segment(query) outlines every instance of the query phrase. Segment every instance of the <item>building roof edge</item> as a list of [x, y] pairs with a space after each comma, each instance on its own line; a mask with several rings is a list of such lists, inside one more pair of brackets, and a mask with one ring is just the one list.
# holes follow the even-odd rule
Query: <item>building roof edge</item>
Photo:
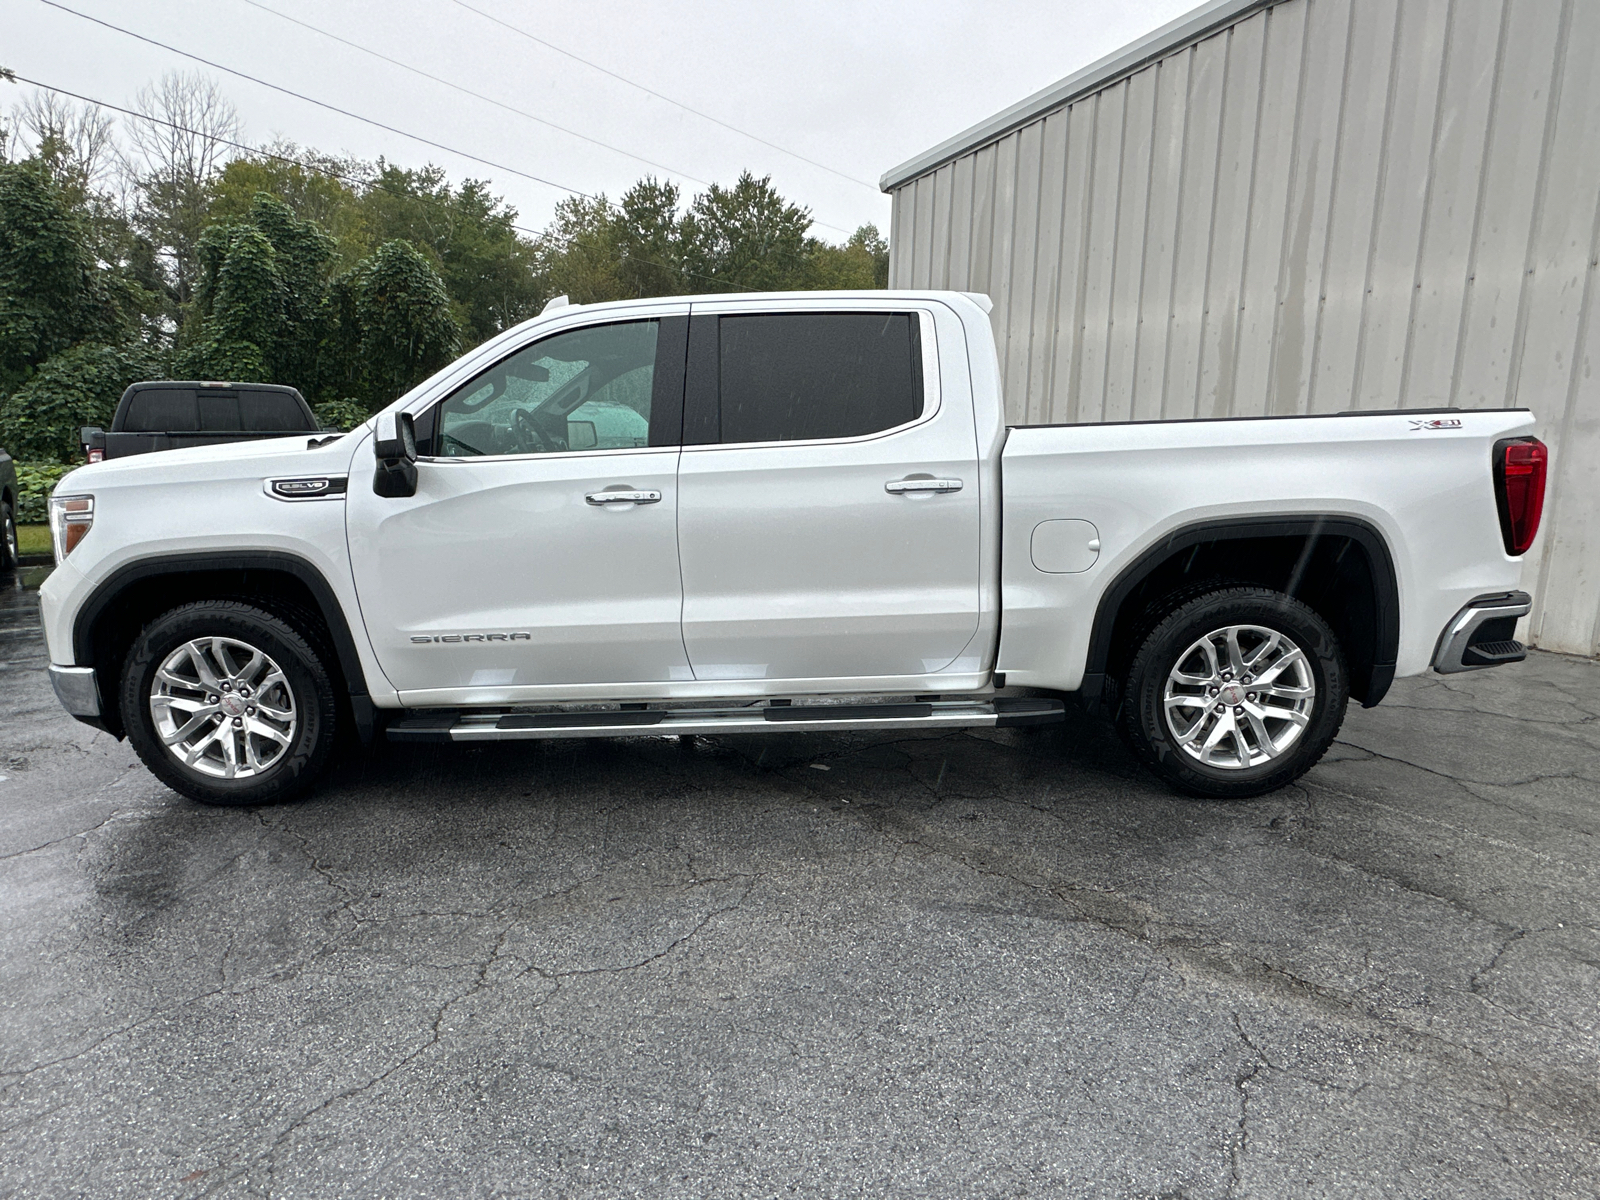
[[890, 192], [946, 163], [1003, 136], [1049, 112], [1097, 90], [1171, 52], [1234, 23], [1255, 10], [1268, 7], [1282, 0], [1210, 0], [1206, 3], [1136, 41], [889, 170], [880, 178], [881, 191]]

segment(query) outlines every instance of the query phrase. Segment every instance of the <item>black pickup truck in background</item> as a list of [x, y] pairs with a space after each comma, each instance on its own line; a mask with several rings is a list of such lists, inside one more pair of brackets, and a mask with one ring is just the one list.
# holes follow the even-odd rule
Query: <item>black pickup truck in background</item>
[[283, 385], [188, 381], [154, 381], [134, 383], [122, 394], [109, 431], [85, 426], [80, 435], [89, 463], [163, 450], [322, 432], [312, 410], [297, 389]]
[[20, 558], [16, 523], [19, 493], [18, 481], [13, 460], [4, 448], [0, 446], [0, 572], [10, 572], [18, 566]]

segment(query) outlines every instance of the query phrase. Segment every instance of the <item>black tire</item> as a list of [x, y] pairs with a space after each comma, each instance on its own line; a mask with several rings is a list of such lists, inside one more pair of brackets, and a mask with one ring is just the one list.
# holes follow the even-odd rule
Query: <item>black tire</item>
[[20, 566], [20, 558], [18, 536], [12, 503], [8, 500], [0, 501], [0, 573], [13, 572]]
[[[325, 766], [336, 737], [337, 691], [324, 659], [308, 639], [279, 617], [241, 601], [214, 600], [187, 604], [166, 613], [143, 630], [124, 661], [120, 690], [121, 712], [129, 739], [144, 764], [169, 787], [192, 799], [209, 805], [244, 806], [267, 804], [288, 799], [310, 787]], [[150, 696], [157, 671], [169, 656], [185, 644], [205, 638], [225, 638], [259, 650], [278, 665], [298, 718], [279, 757], [263, 770], [246, 778], [222, 778], [185, 764], [161, 741]]]
[[[1306, 604], [1266, 588], [1237, 586], [1213, 591], [1180, 604], [1148, 633], [1136, 652], [1121, 685], [1117, 726], [1137, 756], [1170, 786], [1187, 795], [1206, 798], [1249, 798], [1276, 790], [1299, 778], [1323, 756], [1342, 724], [1350, 692], [1343, 651], [1330, 626]], [[1315, 696], [1274, 701], [1270, 709], [1233, 693], [1234, 681], [1252, 678], [1227, 668], [1225, 648], [1218, 662], [1229, 675], [1221, 684], [1226, 696], [1212, 687], [1176, 685], [1173, 722], [1199, 711], [1195, 724], [1180, 732], [1168, 719], [1167, 689], [1172, 673], [1182, 665], [1204, 663], [1203, 652], [1194, 650], [1212, 634], [1232, 627], [1272, 631], [1302, 651]], [[1231, 721], [1212, 753], [1227, 761], [1213, 766], [1185, 747], [1178, 733], [1193, 729], [1204, 735]], [[1270, 725], [1252, 720], [1253, 714], [1284, 711], [1307, 705], [1298, 734], [1258, 763], [1252, 759], [1268, 754], [1260, 733], [1275, 747], [1298, 723], [1267, 716]], [[1251, 650], [1270, 643], [1271, 638], [1246, 631], [1235, 641]], [[1242, 702], [1235, 708], [1210, 703], [1231, 698]], [[1291, 654], [1289, 670], [1304, 679]], [[1226, 637], [1212, 645], [1226, 647]]]

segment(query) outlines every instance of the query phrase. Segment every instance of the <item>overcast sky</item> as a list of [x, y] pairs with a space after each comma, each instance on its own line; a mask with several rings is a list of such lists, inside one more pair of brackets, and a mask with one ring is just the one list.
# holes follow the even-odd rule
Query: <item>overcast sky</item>
[[[884, 171], [1192, 9], [1196, 0], [995, 0], [982, 4], [935, 0], [860, 3], [753, 0], [645, 4], [610, 1], [466, 0], [469, 4], [642, 86], [841, 173], [835, 174], [717, 124], [508, 30], [448, 0], [230, 0], [60, 0], [68, 7], [357, 114], [573, 189], [615, 197], [643, 174], [672, 177], [690, 194], [708, 181], [731, 182], [743, 168], [771, 176], [784, 195], [811, 208], [820, 235], [835, 240], [867, 221], [887, 231], [889, 205], [875, 184]], [[192, 61], [33, 0], [0, 0], [0, 66], [61, 88], [126, 106], [142, 85], [170, 69], [205, 70]], [[564, 192], [353, 120], [217, 70], [209, 70], [237, 107], [252, 144], [281, 136], [319, 149], [413, 165], [436, 161], [454, 177], [484, 177], [520, 211], [522, 225], [544, 226]], [[272, 9], [628, 153], [612, 151], [410, 73], [262, 9]], [[0, 85], [0, 108], [9, 109], [28, 91], [23, 85]]]

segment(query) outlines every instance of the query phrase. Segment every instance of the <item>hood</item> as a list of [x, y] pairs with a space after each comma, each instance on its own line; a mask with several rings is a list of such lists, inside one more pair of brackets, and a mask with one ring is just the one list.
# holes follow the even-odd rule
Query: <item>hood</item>
[[[151, 452], [82, 466], [66, 475], [57, 486], [58, 492], [92, 491], [96, 488], [184, 482], [255, 478], [298, 473], [345, 472], [357, 448], [366, 438], [367, 426], [360, 426], [346, 434], [298, 434], [286, 437]], [[312, 449], [311, 443], [330, 438], [334, 439]]]

